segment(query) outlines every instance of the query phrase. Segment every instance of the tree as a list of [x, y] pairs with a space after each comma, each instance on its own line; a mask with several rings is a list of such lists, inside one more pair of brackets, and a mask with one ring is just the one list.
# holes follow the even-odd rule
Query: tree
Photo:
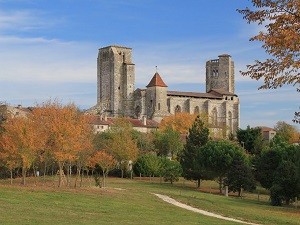
[[237, 136], [238, 141], [244, 149], [248, 152], [252, 154], [259, 154], [264, 147], [264, 140], [261, 133], [261, 128], [250, 128], [250, 126], [246, 126], [248, 127], [244, 130], [242, 129], [238, 129], [236, 133], [236, 138]]
[[[300, 2], [292, 0], [252, 0], [253, 5], [256, 9], [250, 10], [252, 9], [247, 8], [243, 10], [236, 10], [242, 14], [244, 19], [251, 23], [253, 22], [265, 26], [265, 31], [260, 31], [259, 34], [251, 38], [250, 41], [259, 41], [264, 42], [262, 46], [270, 57], [263, 62], [256, 60], [253, 65], [247, 65], [247, 71], [241, 73], [242, 75], [250, 77], [257, 80], [264, 79], [264, 83], [259, 89], [275, 89], [284, 85], [285, 84], [290, 84], [295, 85], [300, 83], [300, 51], [299, 47], [300, 37]], [[299, 122], [299, 118], [300, 112], [296, 112], [295, 115], [294, 122]]]
[[94, 154], [93, 142], [94, 136], [93, 132], [91, 128], [88, 124], [90, 124], [91, 119], [89, 115], [81, 114], [80, 115], [77, 120], [78, 134], [76, 140], [74, 143], [74, 148], [76, 148], [76, 159], [75, 163], [76, 167], [76, 174], [75, 186], [76, 188], [79, 177], [81, 177], [80, 185], [81, 187], [82, 181], [82, 170], [88, 166], [90, 157]]
[[243, 149], [235, 144], [228, 141], [223, 140], [221, 141], [210, 141], [205, 145], [201, 147], [196, 158], [199, 164], [204, 165], [205, 171], [209, 172], [217, 177], [218, 177], [219, 186], [220, 194], [222, 191], [223, 183], [223, 179], [226, 177], [228, 172], [233, 164], [233, 160], [241, 160], [245, 161], [246, 156]]
[[182, 169], [181, 164], [177, 161], [172, 161], [166, 158], [165, 158], [163, 166], [163, 171], [164, 181], [170, 181], [172, 185], [175, 181], [178, 181], [182, 173]]
[[[274, 205], [281, 205], [283, 200], [288, 204], [293, 197], [299, 196], [300, 192], [300, 147], [288, 144], [279, 134], [278, 138], [276, 134], [275, 141], [270, 144], [270, 149], [262, 151], [261, 156], [257, 159], [256, 172], [256, 176], [257, 180], [261, 183], [261, 186], [269, 190], [270, 190], [271, 204]], [[281, 139], [284, 142], [280, 142]]]
[[139, 157], [134, 165], [134, 171], [137, 175], [140, 174], [143, 176], [160, 176], [162, 173], [163, 165], [162, 158], [157, 156], [153, 154], [147, 154]]
[[84, 147], [82, 146], [87, 144], [83, 142], [91, 141], [85, 137], [84, 137], [83, 133], [88, 134], [83, 132], [84, 126], [88, 126], [88, 124], [82, 124], [82, 115], [77, 109], [75, 105], [71, 103], [64, 106], [57, 101], [52, 102], [51, 100], [37, 106], [33, 111], [35, 118], [43, 129], [44, 135], [43, 141], [45, 145], [45, 149], [50, 152], [53, 157], [57, 163], [59, 168], [59, 182], [58, 186], [61, 187], [63, 183], [62, 176], [63, 178], [63, 170], [65, 165], [69, 163], [69, 167], [79, 158], [78, 154]]
[[109, 171], [110, 171], [116, 167], [117, 163], [117, 161], [109, 154], [104, 151], [98, 151], [90, 160], [90, 165], [93, 169], [97, 165], [101, 168], [103, 177], [102, 187], [106, 187], [106, 179], [108, 175]]
[[274, 205], [281, 205], [284, 200], [287, 206], [294, 198], [299, 196], [300, 192], [300, 175], [298, 174], [297, 174], [299, 170], [299, 166], [298, 164], [298, 169], [295, 163], [289, 160], [283, 160], [276, 169], [274, 173], [274, 178], [270, 192], [271, 204]]
[[283, 121], [278, 121], [274, 127], [274, 128], [277, 134], [283, 137], [286, 141], [286, 142], [291, 143], [296, 140], [299, 140], [299, 133], [296, 127], [287, 123]]
[[2, 135], [2, 146], [6, 154], [6, 158], [7, 164], [11, 172], [14, 166], [18, 165], [18, 163], [12, 161], [15, 160], [19, 161], [22, 168], [22, 184], [25, 185], [25, 181], [27, 170], [33, 166], [34, 162], [37, 158], [37, 151], [42, 147], [39, 139], [40, 137], [35, 120], [30, 116], [27, 117], [10, 115], [6, 117], [6, 122], [3, 124], [4, 132]]
[[267, 189], [271, 189], [273, 182], [275, 178], [275, 174], [274, 173], [282, 160], [281, 150], [277, 148], [273, 148], [271, 149], [262, 151], [261, 155], [257, 158], [256, 163], [256, 179], [260, 182], [261, 186]]
[[198, 115], [195, 120], [192, 126], [189, 130], [189, 133], [186, 139], [186, 144], [183, 151], [180, 162], [182, 166], [183, 170], [183, 174], [184, 178], [193, 180], [197, 180], [197, 186], [199, 189], [201, 179], [206, 179], [207, 175], [203, 169], [203, 167], [200, 161], [196, 160], [197, 156], [201, 146], [203, 146], [208, 142], [209, 138], [209, 130], [205, 125], [200, 116], [201, 115]]
[[121, 171], [122, 179], [124, 175], [124, 171], [131, 170], [131, 165], [135, 163], [139, 154], [139, 150], [137, 146], [137, 143], [133, 140], [132, 135], [132, 127], [130, 123], [124, 118], [118, 118], [114, 120], [114, 124], [109, 132], [111, 137], [106, 140], [104, 144], [104, 149], [114, 157], [118, 161]]
[[171, 128], [168, 128], [162, 132], [157, 130], [154, 134], [154, 144], [158, 152], [158, 155], [162, 156], [166, 156], [170, 155], [172, 159], [176, 158], [177, 155], [180, 154], [183, 148], [183, 144], [181, 140], [179, 132], [176, 131]]
[[197, 115], [198, 114], [192, 114], [185, 112], [180, 112], [182, 113], [177, 113], [174, 115], [173, 115], [163, 118], [164, 119], [160, 122], [159, 127], [160, 130], [163, 131], [170, 129], [171, 129], [180, 133], [181, 134], [187, 134], [189, 129], [192, 125]]
[[242, 160], [235, 160], [237, 159], [233, 160], [232, 164], [228, 172], [226, 179], [224, 180], [224, 184], [228, 187], [229, 191], [238, 192], [238, 195], [240, 198], [242, 189], [245, 190], [250, 191], [254, 190], [256, 186], [256, 182], [253, 174], [249, 165], [249, 162]]
[[140, 132], [136, 130], [132, 129], [132, 136], [133, 140], [137, 143], [137, 148], [138, 146], [141, 155], [147, 154], [155, 152], [155, 147], [153, 141], [154, 136], [153, 133], [146, 133]]
[[248, 21], [248, 23], [256, 22], [260, 25], [265, 25], [266, 31], [260, 31], [259, 34], [251, 38], [250, 41], [261, 41], [265, 43], [262, 46], [271, 57], [264, 62], [256, 60], [254, 65], [247, 65], [248, 71], [242, 73], [242, 75], [249, 76], [257, 80], [263, 78], [265, 83], [259, 88], [275, 88], [280, 87], [284, 84], [292, 84], [294, 85], [300, 83], [300, 60], [299, 56], [300, 52], [298, 44], [300, 41], [300, 2], [292, 0], [252, 0], [253, 6], [257, 8], [257, 10], [252, 10], [248, 8], [244, 10], [236, 10], [244, 16], [242, 17]]

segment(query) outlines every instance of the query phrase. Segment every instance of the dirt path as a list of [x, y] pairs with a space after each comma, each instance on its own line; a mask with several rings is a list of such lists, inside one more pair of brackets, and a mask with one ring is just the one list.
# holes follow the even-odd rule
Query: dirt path
[[247, 222], [240, 220], [227, 217], [223, 216], [213, 213], [199, 209], [195, 208], [185, 204], [179, 202], [165, 195], [157, 194], [153, 194], [165, 201], [174, 205], [191, 211], [202, 214], [208, 216], [217, 218], [221, 219], [235, 222], [240, 223], [254, 225], [259, 225], [259, 224]]

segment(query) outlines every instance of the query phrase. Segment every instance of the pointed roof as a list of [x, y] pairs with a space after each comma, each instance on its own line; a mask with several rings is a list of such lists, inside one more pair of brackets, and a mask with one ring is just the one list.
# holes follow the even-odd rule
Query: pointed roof
[[149, 83], [146, 87], [148, 88], [149, 87], [159, 86], [162, 87], [167, 87], [167, 86], [162, 79], [160, 75], [156, 72], [153, 77]]

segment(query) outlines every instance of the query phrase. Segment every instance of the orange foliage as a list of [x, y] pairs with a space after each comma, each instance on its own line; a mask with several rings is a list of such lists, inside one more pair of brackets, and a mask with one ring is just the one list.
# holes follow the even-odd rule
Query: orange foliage
[[88, 124], [89, 117], [80, 113], [76, 108], [74, 104], [69, 104], [64, 106], [56, 102], [49, 101], [37, 107], [33, 112], [43, 131], [44, 135], [43, 139], [45, 148], [50, 152], [53, 157], [57, 162], [59, 166], [59, 186], [62, 186], [62, 180], [63, 168], [66, 162], [75, 162], [80, 160], [80, 170], [85, 162], [87, 165], [88, 153], [91, 151], [92, 147], [91, 143], [92, 137], [91, 135], [92, 131]]
[[283, 1], [281, 0], [266, 1], [258, 0], [252, 0], [253, 10], [247, 7], [245, 10], [237, 10], [242, 14], [244, 19], [249, 23], [256, 23], [265, 27], [265, 30], [261, 31], [255, 36], [250, 39], [250, 41], [258, 41], [263, 42], [262, 47], [270, 57], [264, 61], [256, 60], [254, 65], [247, 65], [248, 71], [241, 72], [242, 75], [249, 76], [255, 80], [263, 79], [264, 83], [260, 88], [273, 89], [280, 87], [284, 84], [291, 84], [295, 85], [300, 83], [299, 77], [300, 73], [299, 45], [300, 39], [299, 31], [300, 27], [300, 2], [292, 0]]
[[[177, 113], [174, 115], [169, 116], [164, 118], [159, 125], [159, 129], [162, 131], [166, 130], [169, 128], [170, 128], [180, 133], [181, 134], [187, 134], [189, 130], [189, 128], [191, 128], [198, 114], [190, 114], [186, 112], [180, 112], [182, 113]], [[207, 125], [207, 122], [208, 118], [206, 113], [202, 112], [200, 114], [203, 119], [203, 120]]]
[[2, 135], [1, 146], [2, 144], [2, 157], [5, 157], [7, 167], [11, 170], [18, 166], [22, 166], [22, 183], [25, 184], [25, 180], [27, 169], [32, 166], [37, 157], [37, 152], [41, 147], [40, 142], [38, 140], [40, 136], [35, 122], [32, 117], [28, 117], [16, 116], [9, 115], [6, 122], [2, 125], [5, 131]]

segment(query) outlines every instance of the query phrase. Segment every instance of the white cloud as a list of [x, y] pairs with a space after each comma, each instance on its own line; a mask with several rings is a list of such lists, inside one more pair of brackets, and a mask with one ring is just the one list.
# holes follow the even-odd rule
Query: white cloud
[[57, 22], [57, 20], [56, 19], [46, 20], [44, 16], [43, 18], [43, 13], [39, 11], [28, 10], [24, 10], [4, 11], [0, 10], [0, 31], [26, 31], [34, 29], [38, 29], [48, 27], [53, 24]]
[[39, 81], [68, 81], [79, 82], [83, 81], [87, 82], [96, 80], [96, 69], [97, 47], [87, 43], [65, 42], [51, 39], [39, 38], [26, 38], [2, 36], [0, 39], [0, 49], [1, 47], [0, 58], [1, 71], [0, 78], [1, 81], [26, 81], [30, 80]]

